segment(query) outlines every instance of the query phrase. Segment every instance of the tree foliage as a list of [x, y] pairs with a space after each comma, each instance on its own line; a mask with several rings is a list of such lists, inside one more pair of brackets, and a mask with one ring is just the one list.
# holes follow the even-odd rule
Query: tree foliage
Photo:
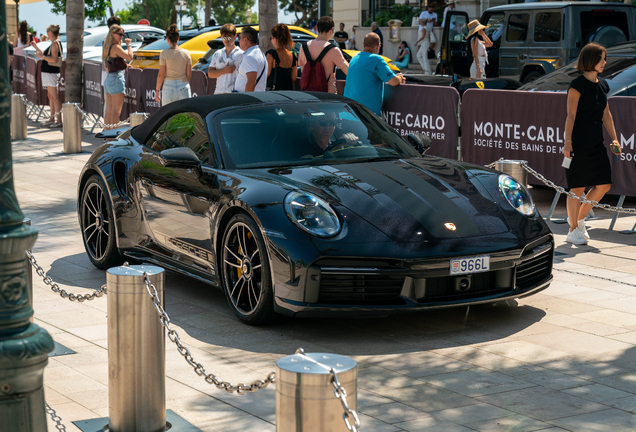
[[279, 0], [279, 9], [289, 14], [294, 14], [295, 18], [293, 25], [300, 26], [305, 25], [309, 25], [312, 19], [317, 19], [318, 9], [318, 1], [314, 0]]
[[[85, 18], [91, 21], [97, 22], [98, 21], [103, 21], [106, 16], [106, 11], [110, 6], [110, 2], [106, 0], [85, 0], [84, 2]], [[66, 15], [66, 0], [47, 0], [51, 5], [51, 11], [58, 15]]]
[[[412, 7], [407, 5], [397, 5], [397, 4], [376, 14], [376, 18], [375, 20], [379, 26], [387, 26], [389, 21], [393, 19], [401, 20], [405, 26], [410, 26], [413, 16], [419, 16], [421, 11], [412, 9]], [[366, 27], [370, 26], [372, 19], [368, 18], [362, 25]], [[438, 15], [438, 18], [441, 19], [441, 15], [439, 11], [435, 10]]]
[[[211, 5], [212, 16], [216, 21], [218, 25], [222, 25], [226, 23], [238, 24], [246, 22], [246, 12], [254, 6], [256, 0], [212, 0]], [[252, 22], [255, 22], [255, 18], [252, 13]]]

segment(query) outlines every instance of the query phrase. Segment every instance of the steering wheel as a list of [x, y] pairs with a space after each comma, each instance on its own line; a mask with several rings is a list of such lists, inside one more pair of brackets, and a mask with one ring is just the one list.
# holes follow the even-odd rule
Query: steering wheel
[[339, 139], [338, 139], [332, 143], [324, 149], [324, 152], [327, 152], [332, 150], [337, 146], [347, 142], [347, 139], [341, 138]]

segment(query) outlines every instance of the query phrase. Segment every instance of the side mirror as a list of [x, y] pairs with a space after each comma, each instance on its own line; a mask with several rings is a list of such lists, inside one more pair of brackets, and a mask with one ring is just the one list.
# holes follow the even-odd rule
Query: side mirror
[[414, 132], [416, 133], [409, 133], [407, 139], [408, 142], [421, 154], [423, 154], [431, 147], [432, 143], [431, 139], [427, 134], [420, 133]]
[[198, 157], [194, 151], [187, 147], [176, 147], [161, 151], [160, 155], [163, 160], [164, 166], [169, 167], [194, 168], [200, 168], [201, 163]]

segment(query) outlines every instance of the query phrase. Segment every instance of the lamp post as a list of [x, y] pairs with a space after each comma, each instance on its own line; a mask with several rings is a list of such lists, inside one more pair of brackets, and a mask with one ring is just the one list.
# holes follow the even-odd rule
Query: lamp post
[[38, 232], [23, 223], [24, 216], [19, 207], [15, 193], [12, 172], [12, 159], [10, 135], [10, 119], [11, 93], [8, 71], [7, 18], [5, 1], [0, 3], [0, 82], [0, 430], [16, 432], [47, 432], [47, 424], [44, 402], [43, 373], [48, 361], [48, 353], [54, 349], [53, 340], [47, 332], [29, 321], [34, 313], [29, 302], [26, 268], [25, 251], [34, 245]]

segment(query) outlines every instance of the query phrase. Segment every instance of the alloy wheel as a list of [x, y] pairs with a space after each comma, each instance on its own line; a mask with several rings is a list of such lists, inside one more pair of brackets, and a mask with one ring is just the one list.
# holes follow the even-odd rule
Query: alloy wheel
[[87, 251], [94, 261], [102, 261], [109, 251], [110, 241], [110, 225], [112, 222], [109, 216], [108, 205], [106, 201], [107, 197], [98, 183], [92, 183], [88, 185], [84, 194], [81, 211], [82, 233]]
[[238, 222], [231, 226], [225, 237], [223, 248], [223, 265], [227, 294], [234, 307], [243, 315], [250, 315], [256, 310], [263, 297], [263, 285], [262, 254], [255, 237], [250, 228], [242, 222]]

